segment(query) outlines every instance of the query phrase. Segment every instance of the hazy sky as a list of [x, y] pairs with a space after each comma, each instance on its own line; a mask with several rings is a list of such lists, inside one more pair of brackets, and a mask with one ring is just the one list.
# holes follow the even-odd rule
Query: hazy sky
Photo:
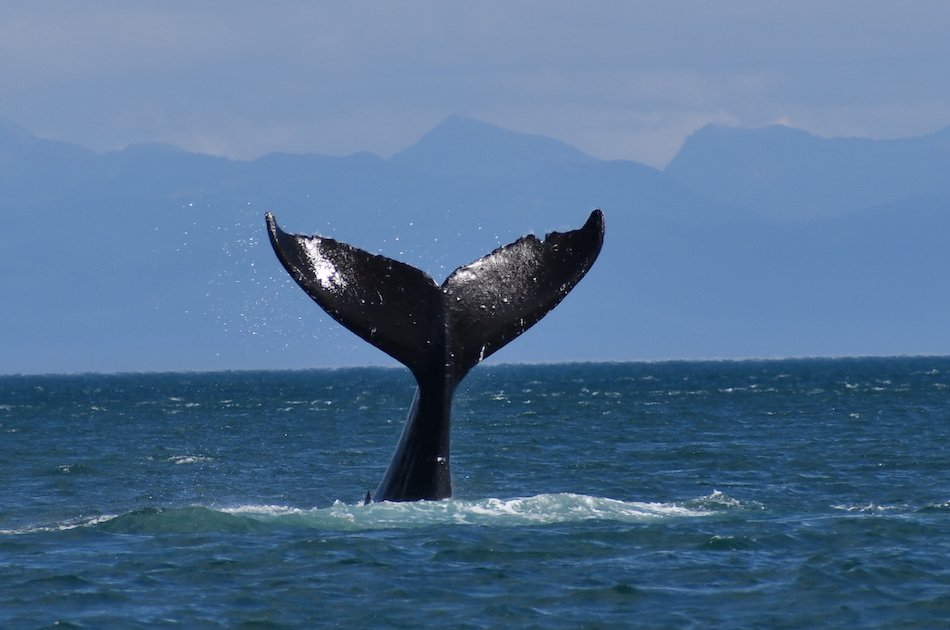
[[365, 150], [386, 156], [410, 144], [449, 114], [467, 115], [506, 128], [557, 137], [599, 157], [628, 159], [664, 166], [690, 132], [709, 122], [754, 127], [781, 121], [823, 135], [853, 135], [879, 138], [921, 134], [950, 124], [950, 1], [905, 2], [564, 2], [545, 0], [518, 2], [229, 2], [5, 2], [0, 5], [0, 114], [38, 134], [104, 150], [144, 141], [167, 142], [198, 151], [249, 159], [276, 150], [341, 154]]

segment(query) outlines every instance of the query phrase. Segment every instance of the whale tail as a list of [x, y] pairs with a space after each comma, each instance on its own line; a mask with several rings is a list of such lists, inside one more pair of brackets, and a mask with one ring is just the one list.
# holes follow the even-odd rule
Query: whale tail
[[542, 240], [530, 234], [452, 272], [440, 286], [425, 272], [401, 262], [370, 253], [331, 238], [284, 233], [270, 213], [265, 216], [271, 243], [283, 266], [311, 298], [342, 325], [409, 368], [420, 384], [431, 378], [433, 371], [445, 372], [454, 387], [470, 369], [527, 330], [556, 306], [589, 270], [601, 250], [604, 234], [604, 222], [601, 210], [593, 210], [584, 226], [574, 231], [550, 233]]
[[438, 500], [452, 496], [449, 463], [449, 434], [452, 396], [457, 385], [472, 367], [524, 332], [558, 304], [591, 267], [602, 246], [604, 228], [602, 212], [595, 210], [581, 229], [563, 233], [552, 232], [542, 240], [530, 235], [499, 248], [482, 258], [455, 270], [440, 286], [424, 272], [406, 264], [362, 250], [330, 238], [283, 233], [270, 213], [266, 218], [270, 240], [280, 261], [305, 292], [339, 323], [410, 368], [418, 384], [409, 415], [387, 471], [372, 497], [368, 492], [364, 501]]

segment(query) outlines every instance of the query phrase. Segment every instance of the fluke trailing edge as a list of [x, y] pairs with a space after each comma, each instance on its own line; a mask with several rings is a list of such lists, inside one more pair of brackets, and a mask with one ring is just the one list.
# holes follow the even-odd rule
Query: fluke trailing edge
[[419, 384], [406, 423], [390, 464], [372, 498], [377, 501], [437, 500], [452, 496], [449, 459], [451, 400], [458, 384], [475, 365], [523, 333], [559, 303], [590, 269], [601, 249], [605, 230], [602, 211], [594, 210], [582, 228], [564, 233], [552, 232], [542, 241], [530, 234], [454, 271], [440, 286], [423, 271], [389, 258], [378, 256], [330, 238], [284, 233], [269, 212], [265, 217], [273, 249], [288, 272], [316, 303], [342, 325], [408, 367]]

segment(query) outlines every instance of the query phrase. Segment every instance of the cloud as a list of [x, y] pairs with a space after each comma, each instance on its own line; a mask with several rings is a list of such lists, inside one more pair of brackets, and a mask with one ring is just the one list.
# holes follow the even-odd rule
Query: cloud
[[950, 84], [941, 79], [949, 53], [950, 3], [920, 2], [908, 7], [886, 3], [844, 2], [753, 3], [728, 0], [716, 3], [544, 2], [537, 0], [512, 4], [492, 1], [466, 4], [428, 1], [377, 3], [220, 2], [144, 4], [106, 1], [92, 5], [67, 2], [7, 3], [0, 7], [0, 114], [42, 134], [108, 150], [147, 139], [246, 158], [273, 150], [348, 153], [366, 149], [385, 155], [401, 149], [448, 114], [472, 115], [505, 127], [558, 137], [595, 155], [664, 163], [692, 129], [708, 122], [755, 126], [785, 118], [826, 136], [842, 133], [880, 137], [916, 133], [949, 124]]

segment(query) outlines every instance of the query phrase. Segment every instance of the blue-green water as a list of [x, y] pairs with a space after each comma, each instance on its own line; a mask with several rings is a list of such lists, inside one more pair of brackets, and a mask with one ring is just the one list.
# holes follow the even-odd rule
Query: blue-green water
[[455, 499], [440, 502], [359, 505], [359, 499], [378, 482], [396, 442], [414, 387], [406, 370], [380, 369], [292, 372], [1, 377], [0, 390], [0, 627], [320, 627], [618, 627], [939, 627], [950, 619], [950, 358], [866, 359], [478, 367], [466, 380], [455, 401], [452, 460]]

